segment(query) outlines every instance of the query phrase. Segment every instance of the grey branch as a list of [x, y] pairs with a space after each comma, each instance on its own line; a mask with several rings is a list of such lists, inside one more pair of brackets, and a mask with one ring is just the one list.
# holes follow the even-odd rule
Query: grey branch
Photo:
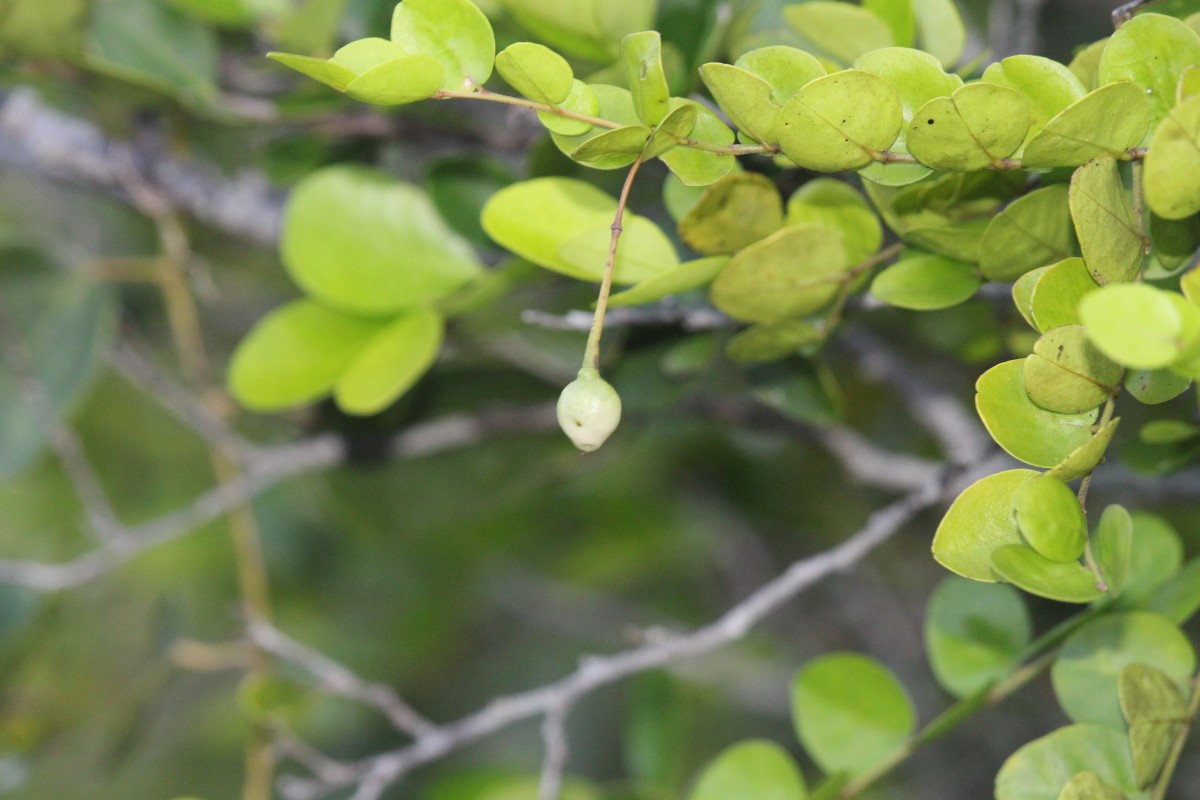
[[[605, 325], [610, 328], [659, 326], [671, 326], [694, 332], [732, 327], [735, 323], [721, 312], [708, 308], [689, 309], [666, 304], [656, 306], [632, 308], [621, 307], [609, 309], [605, 318]], [[593, 311], [573, 310], [561, 315], [534, 310], [528, 310], [522, 313], [522, 321], [529, 325], [554, 330], [588, 332], [593, 324]]]
[[128, 200], [125, 179], [131, 168], [173, 206], [218, 229], [265, 246], [273, 246], [278, 239], [282, 215], [282, 194], [272, 189], [262, 172], [247, 171], [228, 177], [211, 166], [183, 160], [171, 155], [144, 153], [132, 144], [112, 140], [92, 123], [60, 113], [42, 102], [34, 90], [20, 87], [0, 98], [0, 166], [16, 167], [71, 183], [95, 188]]
[[[813, 585], [833, 575], [851, 569], [921, 512], [956, 491], [963, 481], [991, 471], [991, 461], [976, 465], [969, 476], [961, 471], [940, 473], [914, 492], [871, 514], [863, 528], [835, 548], [794, 563], [782, 574], [758, 589], [708, 625], [687, 633], [667, 633], [642, 646], [611, 655], [585, 658], [576, 671], [546, 686], [510, 696], [497, 698], [475, 713], [434, 729], [405, 747], [349, 764], [355, 777], [352, 781], [339, 779], [286, 777], [280, 780], [281, 793], [289, 800], [315, 800], [351, 786], [358, 786], [352, 800], [372, 800], [417, 767], [428, 764], [521, 721], [565, 713], [578, 700], [603, 687], [628, 677], [717, 650], [744, 637], [756, 624]], [[542, 730], [550, 746], [559, 747], [557, 722]], [[556, 760], [563, 757], [562, 749], [546, 757], [551, 769], [558, 770]], [[542, 797], [547, 798], [544, 782]], [[555, 775], [546, 778], [552, 784]]]

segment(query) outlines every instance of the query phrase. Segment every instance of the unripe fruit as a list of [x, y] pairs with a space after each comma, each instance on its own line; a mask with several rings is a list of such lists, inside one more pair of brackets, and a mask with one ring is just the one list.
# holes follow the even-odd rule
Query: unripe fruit
[[562, 429], [580, 451], [585, 453], [593, 451], [600, 447], [618, 426], [621, 415], [621, 400], [614, 388], [599, 376], [598, 371], [592, 368], [585, 368], [580, 370], [576, 379], [564, 388], [557, 403], [557, 418]]

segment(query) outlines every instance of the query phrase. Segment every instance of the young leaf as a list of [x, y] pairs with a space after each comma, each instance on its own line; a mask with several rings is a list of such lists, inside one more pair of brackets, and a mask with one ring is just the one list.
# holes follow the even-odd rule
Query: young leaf
[[1144, 138], [1150, 122], [1150, 112], [1144, 89], [1134, 82], [1122, 81], [1103, 86], [1080, 99], [1054, 117], [1025, 145], [1021, 163], [1027, 168], [1039, 168], [1081, 165], [1092, 159], [1104, 157], [1126, 158], [1128, 150], [1138, 145]]
[[666, 117], [669, 108], [670, 94], [663, 69], [661, 37], [657, 31], [646, 31], [628, 35], [621, 42], [622, 62], [627, 83], [632, 93], [634, 106], [640, 120], [647, 126], [656, 126]]
[[883, 241], [883, 233], [879, 218], [861, 194], [846, 182], [830, 178], [816, 178], [806, 182], [787, 200], [786, 225], [817, 223], [840, 231], [849, 263], [857, 265], [878, 251]]
[[1014, 507], [1020, 532], [1027, 543], [1043, 557], [1055, 562], [1070, 563], [1077, 561], [1082, 555], [1087, 541], [1087, 524], [1083, 510], [1073, 491], [1063, 482], [1047, 475], [1030, 479], [1019, 486], [1014, 496]]
[[1031, 288], [1029, 303], [1033, 324], [1039, 331], [1045, 332], [1062, 326], [1079, 324], [1078, 306], [1083, 297], [1099, 288], [1082, 258], [1075, 257], [1065, 259], [1045, 269], [1035, 280]]
[[974, 295], [981, 282], [972, 265], [935, 255], [917, 255], [904, 258], [878, 274], [872, 282], [870, 290], [872, 295], [890, 305], [902, 308], [920, 310], [933, 310], [951, 307], [963, 303]]
[[645, 304], [708, 285], [729, 262], [728, 256], [715, 256], [681, 263], [642, 281], [624, 291], [613, 294], [608, 301], [610, 306], [628, 306]]
[[771, 181], [763, 175], [748, 172], [731, 174], [708, 187], [700, 201], [679, 223], [679, 234], [684, 243], [697, 252], [705, 255], [732, 254], [778, 231], [783, 225], [783, 205], [777, 189]]
[[1104, 783], [1131, 794], [1137, 791], [1133, 768], [1125, 736], [1117, 730], [1099, 725], [1082, 724], [1064, 727], [1023, 746], [1006, 761], [995, 779], [995, 800], [1054, 800], [1068, 783], [1081, 772], [1091, 771]]
[[998, 579], [1009, 582], [1031, 594], [1066, 603], [1088, 603], [1104, 595], [1097, 586], [1095, 575], [1091, 570], [1076, 562], [1062, 562], [1049, 560], [1027, 545], [1005, 545], [992, 552], [991, 567]]
[[648, 160], [662, 156], [679, 145], [691, 132], [697, 120], [699, 104], [693, 103], [684, 103], [674, 107], [668, 115], [655, 128], [642, 154], [643, 160]]
[[[902, 106], [898, 95], [887, 81], [874, 74], [858, 70], [846, 70], [809, 82], [789, 101], [780, 114], [779, 143], [785, 155], [801, 166], [819, 171], [830, 172], [859, 169], [874, 160], [895, 141], [902, 124]], [[814, 4], [808, 3], [794, 8], [803, 8]]]
[[1132, 555], [1133, 523], [1131, 516], [1122, 506], [1113, 504], [1107, 507], [1101, 516], [1095, 535], [1095, 558], [1109, 588], [1110, 596], [1116, 597], [1120, 595], [1128, 579]]
[[1154, 213], [1168, 220], [1182, 219], [1200, 212], [1200, 182], [1192, 179], [1200, 170], [1200, 95], [1194, 95], [1167, 113], [1158, 128], [1153, 145], [1147, 154], [1144, 167], [1146, 201]]
[[1024, 482], [1039, 474], [1031, 470], [1020, 469], [997, 473], [981, 479], [970, 486], [955, 499], [937, 528], [932, 547], [934, 558], [943, 566], [959, 575], [977, 581], [992, 582], [996, 580], [991, 569], [991, 553], [999, 547], [1021, 542], [1014, 510], [1014, 497], [1017, 490]]
[[461, 91], [483, 86], [491, 75], [496, 53], [494, 36], [490, 22], [480, 9], [470, 0], [404, 0], [395, 7], [392, 21], [391, 40], [411, 53], [428, 56], [438, 61], [444, 70], [444, 84], [439, 88]]
[[[710, 185], [738, 168], [736, 156], [721, 154], [690, 147], [678, 147], [662, 155], [661, 159], [683, 184], [690, 187]], [[691, 100], [672, 98], [672, 106], [685, 105], [696, 109], [696, 117], [688, 138], [716, 146], [732, 145], [736, 138], [734, 132], [708, 107]]]
[[571, 159], [579, 163], [598, 169], [618, 169], [631, 165], [646, 148], [652, 134], [651, 128], [640, 125], [630, 125], [619, 128], [605, 131], [589, 138], [568, 154]]
[[553, 105], [564, 102], [570, 94], [574, 84], [574, 75], [570, 66], [562, 56], [543, 45], [529, 42], [517, 42], [507, 47], [496, 56], [495, 67], [505, 81], [523, 96], [535, 101]]
[[870, 658], [854, 653], [834, 653], [811, 661], [796, 676], [792, 685], [792, 710], [798, 737], [815, 762], [828, 773], [842, 772], [859, 774], [878, 764], [904, 745], [916, 726], [915, 712], [906, 691], [887, 668]]
[[843, 280], [842, 275], [848, 265], [839, 234], [811, 223], [786, 228], [738, 252], [713, 283], [710, 297], [716, 307], [733, 318], [749, 322], [770, 322], [806, 315], [819, 309], [834, 298]]
[[1076, 253], [1076, 241], [1068, 199], [1068, 188], [1061, 184], [1055, 184], [1032, 192], [1014, 201], [989, 222], [980, 244], [980, 269], [988, 279], [996, 281], [1010, 281], [1033, 269], [1069, 258]]
[[1110, 158], [1100, 158], [1079, 167], [1072, 176], [1070, 188], [1070, 208], [1085, 262], [1096, 281], [1101, 285], [1131, 281], [1140, 272], [1145, 253], [1143, 238], [1128, 197], [1125, 192], [1115, 161]]
[[284, 263], [294, 280], [310, 295], [347, 311], [368, 314], [390, 313], [439, 301], [459, 289], [483, 270], [471, 246], [447, 227], [423, 191], [414, 186], [394, 181], [380, 173], [354, 167], [332, 167], [313, 174], [294, 189], [286, 210], [281, 248]]
[[1090, 474], [1104, 458], [1122, 418], [1117, 417], [1100, 429], [1086, 442], [1067, 455], [1060, 463], [1045, 474], [1065, 482], [1073, 481]]
[[1133, 663], [1142, 663], [1160, 670], [1177, 684], [1184, 685], [1196, 669], [1195, 653], [1187, 637], [1174, 625], [1156, 614], [1136, 611], [1102, 617], [1086, 624], [1067, 639], [1051, 672], [1052, 683], [1060, 704], [1072, 721], [1098, 723], [1123, 731], [1125, 724], [1118, 702], [1118, 677], [1121, 670]]
[[277, 411], [301, 405], [318, 399], [330, 392], [339, 378], [353, 360], [388, 324], [387, 320], [359, 318], [335, 311], [310, 300], [299, 300], [276, 310], [261, 320], [236, 349], [230, 366], [228, 382], [232, 393], [243, 406], [256, 411]]
[[846, 3], [826, 0], [814, 0], [801, 4], [784, 6], [783, 13], [784, 19], [808, 41], [839, 62], [849, 64], [863, 54], [880, 48], [894, 46], [896, 42], [887, 23], [868, 9]]
[[434, 362], [441, 347], [444, 322], [441, 316], [424, 308], [406, 312], [373, 337], [354, 357], [337, 381], [335, 388], [335, 399], [339, 407], [348, 414], [367, 415], [378, 413], [390, 405], [420, 379]]
[[1030, 641], [1032, 626], [1026, 605], [1020, 594], [1007, 585], [984, 584], [955, 577], [946, 577], [933, 592], [926, 610], [924, 626], [925, 646], [930, 666], [939, 684], [948, 692], [958, 698], [968, 697], [1005, 678], [1020, 662], [1022, 652]]
[[985, 169], [998, 165], [1021, 145], [1029, 128], [1030, 113], [1028, 103], [1020, 93], [1008, 88], [988, 83], [967, 84], [956, 90], [952, 96], [935, 98], [922, 106], [914, 115], [907, 129], [907, 148], [919, 162], [933, 169], [948, 171], [969, 171]]
[[1072, 414], [1061, 414], [1043, 409], [1031, 400], [1025, 387], [1023, 360], [1015, 360], [1002, 363], [985, 372], [976, 383], [976, 405], [979, 415], [992, 436], [1001, 447], [1020, 460], [1038, 467], [1054, 467], [1092, 439], [1092, 426], [1098, 415], [1098, 410]]
[[780, 745], [764, 740], [748, 740], [733, 745], [720, 753], [701, 773], [688, 796], [688, 800], [804, 800], [807, 794], [803, 777], [793, 758]]

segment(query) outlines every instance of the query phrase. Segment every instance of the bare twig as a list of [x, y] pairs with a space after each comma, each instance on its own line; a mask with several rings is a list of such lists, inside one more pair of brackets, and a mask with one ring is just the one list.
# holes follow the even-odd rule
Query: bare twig
[[247, 630], [250, 640], [260, 648], [286, 662], [299, 666], [315, 677], [322, 688], [332, 693], [356, 700], [375, 708], [388, 718], [397, 730], [413, 736], [429, 734], [435, 726], [419, 714], [390, 687], [363, 680], [346, 667], [317, 651], [291, 638], [266, 622], [252, 621]]
[[[723, 314], [708, 308], [686, 309], [664, 304], [657, 306], [634, 308], [619, 307], [608, 310], [605, 321], [607, 328], [659, 326], [678, 327], [686, 331], [697, 331], [729, 328], [736, 324]], [[528, 310], [522, 313], [522, 321], [529, 325], [553, 330], [587, 332], [593, 326], [593, 311], [573, 310], [561, 315], [534, 310]]]
[[[783, 574], [763, 586], [708, 625], [687, 633], [665, 634], [644, 645], [617, 654], [584, 659], [576, 671], [548, 685], [519, 694], [496, 698], [478, 711], [421, 736], [407, 746], [352, 763], [353, 780], [327, 780], [318, 775], [308, 779], [290, 778], [280, 784], [281, 791], [288, 800], [315, 800], [351, 786], [358, 786], [353, 800], [371, 800], [415, 768], [437, 760], [520, 721], [566, 713], [574, 703], [598, 689], [637, 674], [711, 652], [744, 637], [759, 622], [811, 586], [832, 575], [849, 570], [896, 533], [915, 516], [955, 490], [966, 476], [960, 472], [935, 475], [922, 488], [871, 514], [863, 528], [840, 545], [815, 556], [795, 562]], [[975, 464], [977, 472], [990, 466]]]
[[558, 800], [562, 788], [569, 752], [569, 743], [565, 725], [569, 704], [551, 708], [544, 717], [541, 730], [545, 751], [539, 786], [539, 800]]

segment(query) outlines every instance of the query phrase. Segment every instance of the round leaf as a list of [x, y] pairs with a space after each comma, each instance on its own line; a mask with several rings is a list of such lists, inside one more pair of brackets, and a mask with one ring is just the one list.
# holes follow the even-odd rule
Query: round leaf
[[1143, 237], [1132, 208], [1131, 202], [1125, 192], [1115, 161], [1110, 158], [1101, 158], [1079, 167], [1072, 177], [1070, 188], [1070, 207], [1083, 257], [1093, 276], [1099, 284], [1130, 281], [1140, 272], [1145, 253]]
[[917, 111], [907, 129], [907, 148], [919, 162], [933, 169], [948, 171], [973, 171], [998, 166], [1020, 146], [1028, 130], [1030, 115], [1028, 103], [1020, 93], [1008, 88], [987, 83], [963, 85], [950, 97], [934, 98]]
[[663, 68], [661, 36], [656, 30], [628, 34], [621, 42], [622, 63], [627, 84], [631, 90], [634, 106], [639, 118], [645, 125], [652, 126], [658, 125], [668, 113], [670, 94]]
[[[621, 237], [614, 267], [614, 282], [622, 285], [639, 283], [670, 271], [679, 263], [675, 248], [664, 232], [650, 220], [628, 214], [623, 221], [624, 232]], [[612, 239], [611, 223], [589, 229], [561, 243], [557, 251], [557, 263], [563, 272], [589, 280], [598, 281], [602, 279]]]
[[628, 306], [645, 304], [705, 286], [728, 264], [729, 258], [725, 256], [716, 256], [685, 262], [644, 280], [624, 291], [612, 295], [609, 300], [609, 306]]
[[1122, 730], [1126, 727], [1118, 702], [1118, 679], [1122, 670], [1131, 664], [1140, 662], [1160, 670], [1179, 685], [1186, 685], [1195, 669], [1195, 653], [1188, 639], [1178, 628], [1162, 617], [1148, 612], [1136, 611], [1103, 617], [1086, 624], [1067, 639], [1052, 669], [1051, 676], [1055, 692], [1064, 711], [1073, 721], [1097, 723]]
[[1132, 546], [1127, 581], [1121, 596], [1121, 605], [1135, 605], [1147, 602], [1179, 571], [1183, 560], [1183, 547], [1178, 533], [1163, 518], [1144, 512], [1137, 512], [1132, 515]]
[[1177, 295], [1142, 284], [1118, 284], [1089, 294], [1080, 302], [1079, 315], [1090, 339], [1102, 353], [1120, 364], [1139, 369], [1155, 369], [1170, 365], [1177, 360], [1185, 348], [1200, 336], [1200, 312]]
[[1087, 92], [1081, 81], [1066, 66], [1045, 57], [1033, 55], [1014, 55], [989, 65], [982, 75], [984, 81], [997, 84], [1020, 92], [1028, 101], [1031, 114], [1029, 136], [1034, 136], [1044, 128], [1049, 120], [1083, 97]]
[[1015, 458], [1035, 466], [1051, 468], [1063, 461], [1078, 448], [1089, 442], [1093, 435], [1092, 426], [1098, 415], [1097, 411], [1072, 414], [1061, 414], [1043, 409], [1030, 399], [1024, 383], [1023, 360], [1014, 360], [997, 365], [983, 374], [976, 383], [976, 406], [980, 417], [995, 441]]
[[443, 67], [434, 59], [424, 55], [412, 55], [385, 62], [358, 75], [345, 89], [346, 94], [359, 101], [380, 105], [400, 105], [419, 101], [433, 96], [441, 87], [443, 79]]
[[526, 98], [552, 105], [562, 103], [570, 94], [574, 84], [574, 75], [570, 66], [562, 56], [543, 45], [529, 42], [517, 42], [506, 48], [496, 56], [495, 67], [505, 81]]
[[299, 300], [276, 310], [261, 320], [240, 344], [234, 354], [229, 371], [229, 385], [233, 394], [243, 406], [255, 411], [277, 411], [311, 402], [322, 397], [332, 390], [337, 380], [353, 360], [387, 325], [387, 320], [373, 320], [354, 317], [331, 310], [310, 300]]
[[802, 320], [785, 320], [780, 322], [759, 324], [740, 332], [731, 339], [727, 347], [727, 354], [734, 360], [745, 363], [769, 362], [784, 358], [795, 353], [805, 346], [821, 341], [821, 331]]
[[731, 746], [718, 755], [702, 772], [688, 796], [688, 800], [804, 800], [806, 793], [804, 780], [793, 758], [781, 747], [773, 742], [761, 740], [749, 740]]
[[701, 254], [732, 254], [778, 231], [783, 226], [783, 205], [777, 189], [771, 180], [760, 174], [747, 172], [730, 174], [708, 187], [698, 203], [679, 223], [680, 238], [691, 248]]
[[735, 66], [715, 62], [703, 65], [700, 69], [701, 77], [720, 107], [738, 129], [754, 140], [761, 142], [774, 142], [778, 137], [778, 122], [781, 108], [771, 98], [773, 89], [766, 80], [748, 70]]
[[1101, 84], [1123, 81], [1133, 81], [1145, 88], [1149, 100], [1151, 129], [1157, 126], [1174, 104], [1176, 89], [1181, 75], [1186, 68], [1200, 62], [1200, 36], [1180, 20], [1162, 14], [1139, 14], [1124, 24], [1110, 39], [1101, 56], [1098, 75]]
[[281, 249], [284, 263], [294, 280], [310, 295], [348, 311], [373, 314], [388, 313], [435, 302], [455, 292], [480, 273], [481, 267], [470, 245], [447, 227], [425, 194], [414, 186], [394, 181], [379, 173], [352, 167], [332, 167], [313, 174], [294, 189], [286, 211]]
[[[738, 168], [736, 156], [721, 154], [692, 147], [678, 147], [660, 156], [663, 162], [680, 180], [683, 184], [690, 187], [710, 185]], [[735, 133], [708, 107], [690, 100], [672, 98], [672, 105], [685, 104], [696, 109], [695, 121], [688, 139], [722, 147], [734, 144]]]
[[1128, 579], [1130, 570], [1133, 535], [1133, 524], [1131, 516], [1121, 505], [1109, 505], [1101, 516], [1095, 536], [1095, 557], [1104, 577], [1110, 593], [1114, 597], [1120, 595]]
[[395, 7], [391, 30], [391, 40], [410, 52], [435, 58], [444, 69], [444, 89], [464, 91], [483, 86], [491, 75], [496, 52], [492, 27], [484, 13], [470, 0], [404, 0]]
[[1071, 725], [1035, 740], [1022, 747], [1006, 761], [996, 777], [995, 800], [1057, 800], [1061, 791], [1080, 772], [1091, 771], [1103, 782], [1131, 794], [1137, 791], [1128, 745], [1124, 735], [1112, 729], [1095, 725]]
[[1072, 452], [1046, 474], [1065, 482], [1073, 481], [1090, 474], [1103, 459], [1120, 423], [1120, 418], [1114, 418], [1085, 443]]
[[871, 11], [851, 4], [826, 0], [814, 0], [802, 4], [784, 6], [783, 13], [785, 20], [807, 40], [836, 60], [848, 64], [863, 54], [880, 48], [893, 46], [896, 42], [887, 23]]
[[991, 569], [991, 553], [1003, 545], [1019, 544], [1021, 540], [1014, 510], [1014, 497], [1017, 490], [1025, 481], [1039, 474], [1031, 470], [1019, 469], [998, 473], [979, 480], [962, 492], [951, 505], [936, 531], [932, 547], [934, 558], [943, 566], [959, 575], [977, 581], [992, 582], [996, 580]]
[[912, 0], [920, 47], [934, 56], [947, 68], [954, 66], [961, 58], [967, 42], [967, 31], [957, 6], [952, 0]]
[[1011, 583], [1029, 593], [1057, 601], [1071, 603], [1086, 603], [1098, 599], [1103, 594], [1098, 587], [1095, 575], [1091, 570], [1075, 562], [1067, 563], [1048, 560], [1030, 547], [1020, 544], [1001, 547], [992, 553], [991, 567], [998, 578]]
[[809, 224], [788, 227], [738, 252], [712, 284], [711, 299], [717, 308], [736, 319], [749, 322], [770, 322], [812, 313], [832, 300], [842, 283], [844, 272], [848, 265], [839, 234], [826, 228]]
[[1169, 755], [1173, 744], [1185, 727], [1188, 716], [1188, 705], [1183, 694], [1172, 680], [1160, 671], [1141, 663], [1134, 663], [1122, 670], [1119, 677], [1118, 689], [1121, 710], [1130, 727], [1130, 742], [1137, 781], [1140, 786], [1148, 786], [1157, 776]]
[[1073, 491], [1063, 481], [1047, 476], [1032, 477], [1019, 487], [1013, 497], [1018, 526], [1023, 537], [1035, 551], [1049, 560], [1066, 563], [1075, 562], [1082, 556], [1087, 540], [1087, 525], [1083, 510]]
[[1124, 158], [1128, 150], [1138, 145], [1144, 138], [1150, 122], [1150, 113], [1145, 92], [1138, 84], [1125, 81], [1106, 85], [1080, 99], [1051, 119], [1027, 144], [1022, 155], [1023, 167], [1034, 168], [1080, 165], [1092, 159], [1102, 157]]
[[360, 350], [337, 381], [334, 394], [338, 406], [347, 413], [357, 415], [371, 415], [383, 410], [410, 388], [429, 368], [437, 357], [443, 337], [443, 318], [428, 309], [415, 309], [406, 313], [383, 329]]
[[846, 182], [830, 178], [816, 178], [808, 181], [788, 199], [785, 224], [817, 223], [840, 231], [848, 260], [852, 264], [860, 263], [879, 250], [883, 240], [883, 232], [879, 217], [860, 193]]
[[1068, 198], [1068, 188], [1061, 184], [1055, 184], [1032, 192], [1012, 202], [988, 224], [980, 244], [980, 269], [988, 279], [996, 281], [1010, 281], [1033, 269], [1069, 258], [1076, 253], [1076, 242]]
[[745, 52], [736, 60], [735, 66], [748, 71], [764, 79], [771, 87], [771, 101], [781, 107], [806, 84], [826, 74], [826, 70], [814, 56], [797, 48], [785, 46], [769, 46]]
[[1031, 399], [1043, 408], [1061, 413], [1077, 413], [1096, 408], [1118, 392], [1123, 372], [1121, 367], [1105, 357], [1089, 342], [1084, 327], [1071, 325], [1053, 329], [1042, 336], [1034, 346], [1034, 352], [1024, 362], [1024, 380]]
[[1136, 369], [1127, 371], [1124, 385], [1129, 394], [1142, 403], [1150, 405], [1164, 403], [1176, 398], [1189, 388], [1192, 382], [1190, 378], [1178, 374], [1168, 369]]
[[871, 294], [884, 302], [896, 307], [919, 310], [933, 310], [951, 307], [964, 302], [974, 295], [981, 282], [972, 265], [933, 255], [920, 255], [902, 259], [876, 276], [871, 285]]
[[[601, 102], [592, 87], [577, 79], [572, 81], [571, 87], [566, 99], [556, 104], [563, 111], [586, 116], [595, 117], [602, 113]], [[544, 126], [554, 134], [570, 137], [581, 136], [593, 131], [593, 125], [589, 122], [549, 112], [538, 112], [538, 118]], [[557, 145], [559, 140], [555, 139]]]
[[799, 739], [815, 762], [827, 773], [845, 772], [852, 775], [864, 772], [882, 761], [902, 747], [915, 728], [916, 720], [912, 704], [904, 688], [886, 668], [873, 659], [854, 653], [838, 653], [824, 656], [810, 662], [795, 677], [791, 691], [793, 715]]
[[[626, 89], [601, 84], [588, 86], [578, 82], [567, 101], [559, 105], [563, 108], [577, 111], [627, 126], [642, 126], [634, 108], [631, 92]], [[588, 140], [606, 133], [610, 129], [592, 126], [588, 123], [540, 112], [539, 119], [552, 133], [552, 138], [558, 148], [565, 154], [570, 155]], [[560, 128], [566, 128], [576, 126], [573, 133], [560, 132]], [[580, 107], [576, 108], [572, 103], [578, 103]], [[594, 108], [589, 112], [582, 108]], [[573, 126], [565, 126], [568, 121]]]
[[1007, 585], [985, 584], [950, 576], [941, 582], [931, 597], [925, 615], [924, 630], [926, 650], [930, 665], [939, 684], [949, 693], [960, 698], [970, 696], [1003, 679], [1019, 664], [1021, 655], [1031, 638], [1031, 624], [1027, 608], [1019, 593]]
[[1153, 145], [1145, 157], [1145, 193], [1147, 202], [1153, 212], [1166, 219], [1182, 219], [1200, 212], [1200, 183], [1192, 178], [1200, 172], [1200, 95], [1194, 95], [1169, 112], [1158, 128]]
[[1072, 257], [1054, 264], [1041, 273], [1032, 286], [1029, 303], [1034, 325], [1038, 330], [1045, 332], [1062, 326], [1079, 324], [1078, 307], [1083, 297], [1099, 288], [1081, 257]]
[[800, 166], [819, 171], [830, 172], [859, 169], [874, 160], [895, 141], [902, 125], [903, 114], [899, 96], [887, 81], [877, 75], [859, 70], [846, 70], [814, 80], [806, 85], [787, 103], [780, 115], [779, 143], [785, 155]]

